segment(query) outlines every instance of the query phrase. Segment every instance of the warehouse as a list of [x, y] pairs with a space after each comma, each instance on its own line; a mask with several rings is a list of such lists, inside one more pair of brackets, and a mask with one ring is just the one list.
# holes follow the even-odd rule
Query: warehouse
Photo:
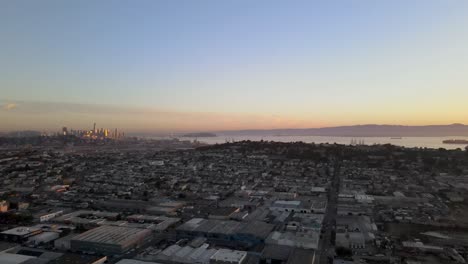
[[48, 243], [53, 241], [59, 238], [59, 233], [55, 232], [42, 232], [42, 233], [32, 236], [28, 238], [28, 243], [35, 246]]
[[302, 201], [298, 200], [293, 201], [279, 200], [275, 201], [270, 207], [270, 211], [290, 212], [311, 213], [325, 213], [327, 205], [327, 201], [322, 199], [317, 199], [313, 200]]
[[100, 226], [102, 227], [95, 228], [72, 238], [70, 242], [71, 248], [73, 251], [92, 252], [108, 255], [112, 255], [121, 254], [133, 248], [140, 246], [150, 238], [152, 233], [150, 230], [115, 226]]
[[29, 237], [36, 235], [42, 232], [41, 228], [33, 227], [17, 227], [0, 233], [0, 235], [1, 239], [5, 241], [22, 242], [26, 241]]
[[63, 237], [62, 237], [54, 241], [54, 246], [56, 249], [63, 250], [70, 250], [71, 248], [71, 239], [78, 235], [73, 233]]
[[123, 259], [119, 261], [115, 264], [158, 264], [160, 263], [153, 262], [141, 261], [133, 259]]
[[275, 226], [262, 222], [257, 222], [255, 221], [246, 223], [227, 220], [218, 220], [210, 219], [194, 218], [176, 228], [177, 236], [179, 238], [188, 238], [192, 239], [200, 236], [205, 237], [211, 242], [220, 245], [232, 246], [249, 247], [262, 243], [268, 236]]
[[247, 252], [243, 251], [232, 250], [226, 249], [219, 249], [210, 259], [210, 264], [240, 264], [244, 263], [247, 257]]
[[247, 251], [240, 251], [236, 250], [211, 248], [209, 244], [204, 243], [198, 247], [193, 247], [188, 245], [184, 246], [180, 246], [176, 244], [170, 246], [156, 254], [151, 256], [151, 260], [161, 263], [182, 264], [186, 263], [213, 264], [241, 264], [247, 262]]
[[0, 263], [5, 264], [20, 264], [25, 262], [31, 259], [36, 259], [36, 257], [23, 255], [10, 253], [2, 252], [4, 253], [0, 253]]

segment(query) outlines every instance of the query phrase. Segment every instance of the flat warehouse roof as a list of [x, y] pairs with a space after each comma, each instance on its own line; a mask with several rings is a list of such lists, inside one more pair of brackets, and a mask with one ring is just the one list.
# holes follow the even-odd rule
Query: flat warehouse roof
[[88, 231], [77, 236], [71, 239], [74, 241], [82, 241], [99, 243], [124, 245], [133, 239], [141, 236], [147, 234], [151, 233], [151, 231], [146, 229], [130, 228], [126, 227], [112, 226], [101, 226]]
[[41, 230], [40, 228], [32, 227], [18, 227], [16, 228], [15, 228], [1, 232], [1, 234], [14, 235], [25, 235]]
[[0, 263], [7, 264], [19, 264], [26, 261], [30, 259], [35, 259], [35, 257], [17, 254], [7, 253], [1, 253], [0, 256]]

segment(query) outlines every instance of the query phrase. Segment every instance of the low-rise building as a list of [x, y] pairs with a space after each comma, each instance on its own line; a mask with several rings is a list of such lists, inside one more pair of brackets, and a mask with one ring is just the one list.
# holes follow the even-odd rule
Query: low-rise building
[[327, 205], [327, 200], [315, 200], [307, 201], [295, 200], [291, 201], [281, 200], [277, 200], [270, 206], [270, 210], [275, 211], [287, 212], [310, 213], [325, 213]]
[[38, 227], [17, 227], [12, 229], [4, 231], [0, 233], [0, 237], [5, 241], [22, 242], [26, 241], [29, 237], [42, 233], [42, 229]]
[[210, 259], [210, 264], [240, 264], [244, 263], [247, 257], [247, 252], [243, 251], [224, 249], [219, 249]]
[[74, 251], [93, 252], [108, 255], [112, 255], [121, 254], [133, 248], [135, 248], [141, 245], [149, 239], [151, 235], [151, 230], [134, 228], [111, 226], [101, 226], [88, 231], [76, 236], [71, 239], [71, 249]]
[[192, 239], [200, 236], [205, 237], [212, 242], [221, 245], [236, 245], [248, 247], [262, 243], [268, 236], [274, 227], [273, 225], [258, 221], [248, 222], [239, 222], [228, 220], [218, 220], [210, 219], [194, 218], [176, 228], [178, 238], [188, 238]]

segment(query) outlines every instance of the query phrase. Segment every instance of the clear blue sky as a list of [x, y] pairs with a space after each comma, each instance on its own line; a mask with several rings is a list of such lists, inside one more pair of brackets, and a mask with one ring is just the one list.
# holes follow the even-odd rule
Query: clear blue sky
[[[88, 109], [107, 106], [119, 113], [121, 125], [136, 127], [141, 130], [225, 129], [259, 127], [307, 127], [361, 123], [389, 123], [412, 124], [458, 122], [468, 122], [468, 1], [415, 0], [411, 1], [243, 1], [180, 1], [174, 0], [128, 1], [40, 1], [6, 0], [0, 2], [0, 102], [3, 106], [0, 129], [7, 130], [7, 126], [27, 127], [22, 122], [44, 129], [64, 124], [81, 125], [95, 118], [114, 124], [120, 120], [109, 111]], [[184, 125], [194, 116], [201, 120], [199, 124]], [[137, 108], [141, 121], [130, 121]], [[64, 114], [49, 114], [54, 108]], [[37, 123], [27, 120], [33, 116]]]

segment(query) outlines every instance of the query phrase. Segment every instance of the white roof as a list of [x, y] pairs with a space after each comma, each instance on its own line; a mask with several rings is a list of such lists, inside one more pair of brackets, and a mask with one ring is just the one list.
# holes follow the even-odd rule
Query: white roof
[[139, 238], [150, 235], [151, 231], [147, 229], [131, 228], [127, 227], [115, 226], [101, 226], [85, 232], [74, 237], [72, 240], [77, 241], [84, 241], [96, 243], [112, 244], [121, 245], [125, 245], [130, 242], [135, 238]]
[[313, 192], [326, 192], [326, 191], [325, 187], [312, 187], [311, 190]]
[[404, 245], [402, 246], [407, 247], [416, 248], [428, 250], [443, 250], [443, 248], [442, 247], [427, 245], [423, 244], [425, 243], [419, 242], [405, 241], [401, 243]]
[[370, 195], [360, 194], [356, 194], [355, 197], [356, 200], [362, 200], [373, 201], [374, 199], [374, 197]]
[[421, 234], [429, 236], [432, 236], [438, 238], [446, 239], [450, 239], [451, 237], [438, 232], [430, 231], [429, 232], [421, 233]]
[[316, 230], [310, 230], [307, 232], [299, 232], [295, 233], [291, 232], [280, 232], [276, 231], [272, 232], [266, 240], [266, 244], [275, 245], [279, 245], [295, 247], [309, 249], [315, 249], [318, 247], [319, 237], [319, 232]]
[[279, 200], [275, 201], [275, 204], [290, 205], [294, 205], [298, 206], [300, 203], [300, 201], [288, 201], [282, 200]]
[[247, 252], [243, 251], [239, 251], [226, 249], [220, 249], [209, 259], [211, 260], [218, 261], [231, 262], [240, 263], [247, 256]]
[[278, 200], [274, 202], [273, 203], [271, 207], [274, 208], [298, 208], [300, 206], [301, 202], [302, 201], [290, 201], [282, 200]]
[[15, 228], [1, 232], [1, 234], [15, 235], [19, 235], [20, 236], [29, 234], [33, 232], [39, 231], [40, 229], [41, 228], [31, 227], [17, 227]]

